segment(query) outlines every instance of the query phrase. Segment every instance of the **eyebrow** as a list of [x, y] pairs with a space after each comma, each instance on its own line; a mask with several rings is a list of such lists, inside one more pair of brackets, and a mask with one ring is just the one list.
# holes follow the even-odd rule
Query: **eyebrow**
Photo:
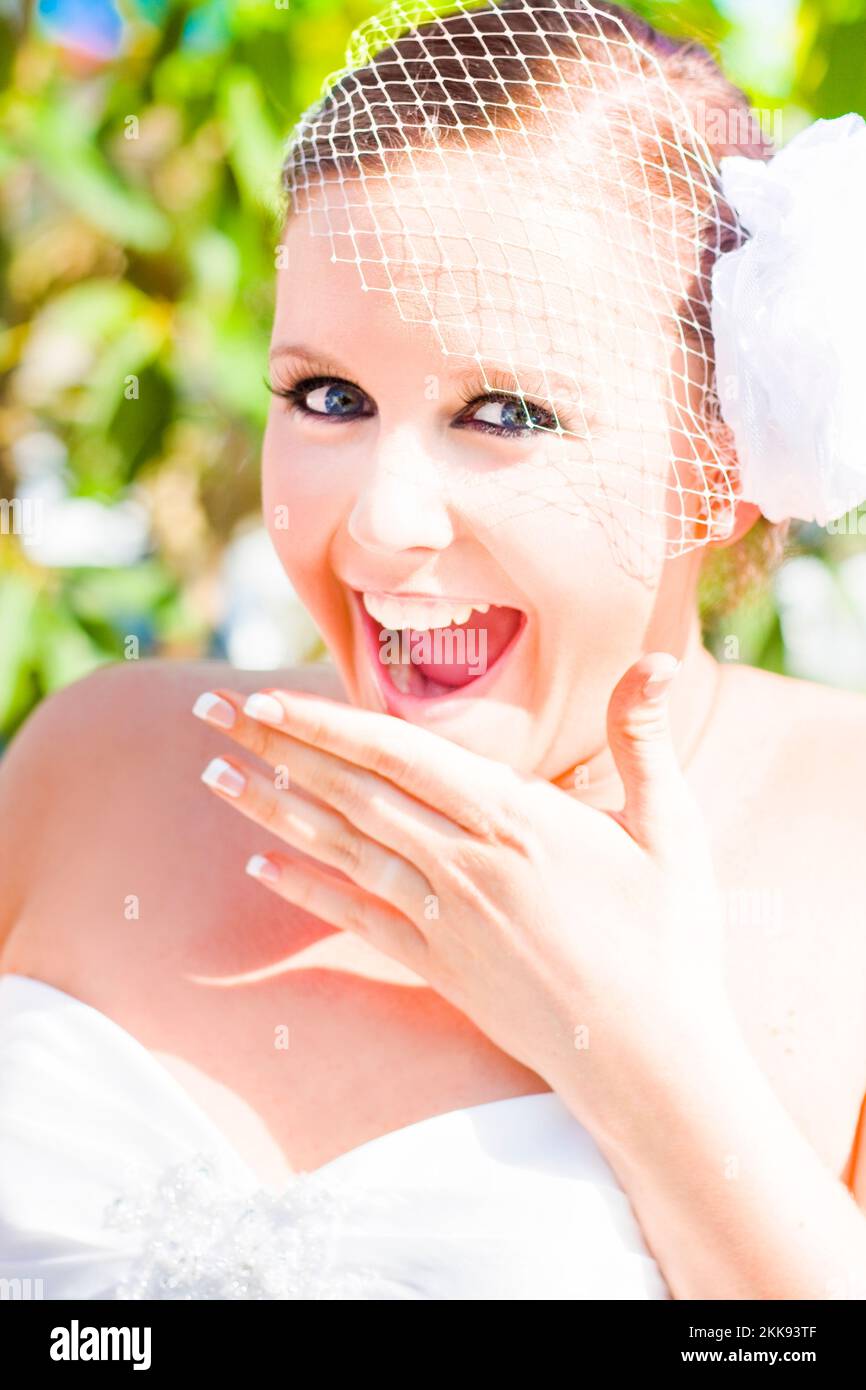
[[[469, 383], [482, 373], [492, 384], [489, 389], [494, 392], [498, 390], [554, 403], [558, 394], [573, 404], [580, 403], [582, 393], [578, 381], [564, 376], [560, 373], [548, 372], [538, 368], [520, 368], [516, 370], [498, 363], [474, 359], [471, 367], [449, 373], [450, 379], [459, 385]], [[498, 378], [508, 385], [495, 385]]]
[[[321, 364], [327, 361], [336, 370], [341, 372], [345, 370], [332, 358], [302, 344], [277, 343], [269, 350], [269, 362], [281, 356], [293, 356], [304, 359], [316, 364]], [[352, 375], [346, 371], [345, 375]]]
[[[470, 366], [446, 368], [445, 374], [455, 386], [470, 384], [482, 373], [489, 379], [498, 377], [510, 380], [513, 384], [507, 387], [491, 386], [490, 391], [507, 390], [515, 394], [553, 402], [557, 386], [565, 398], [573, 404], [581, 404], [583, 394], [578, 382], [559, 373], [547, 373], [538, 369], [522, 369], [518, 372], [499, 363], [473, 359]], [[308, 361], [313, 365], [330, 373], [351, 377], [355, 374], [345, 368], [329, 354], [324, 354], [304, 344], [277, 343], [269, 352], [270, 361], [282, 356], [292, 356]]]

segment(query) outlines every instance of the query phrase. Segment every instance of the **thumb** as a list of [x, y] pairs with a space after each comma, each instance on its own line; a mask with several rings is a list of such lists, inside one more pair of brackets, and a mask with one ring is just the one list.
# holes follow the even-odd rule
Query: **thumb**
[[607, 728], [608, 742], [625, 790], [625, 806], [616, 818], [643, 848], [655, 858], [670, 860], [680, 857], [695, 831], [697, 813], [673, 747], [668, 716], [669, 692], [681, 664], [671, 653], [657, 652], [645, 656], [627, 670], [613, 691], [608, 707]]

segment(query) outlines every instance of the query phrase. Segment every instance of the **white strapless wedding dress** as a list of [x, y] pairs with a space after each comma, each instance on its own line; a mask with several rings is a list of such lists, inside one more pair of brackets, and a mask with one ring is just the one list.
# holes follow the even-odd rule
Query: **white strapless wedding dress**
[[20, 1280], [25, 1295], [48, 1298], [279, 1299], [664, 1299], [671, 1296], [642, 1238], [629, 1203], [594, 1141], [553, 1093], [506, 1099], [439, 1115], [368, 1141], [311, 1173], [296, 1174], [280, 1192], [265, 1188], [217, 1126], [147, 1049], [101, 1012], [46, 984], [17, 974], [0, 978], [0, 1279]]

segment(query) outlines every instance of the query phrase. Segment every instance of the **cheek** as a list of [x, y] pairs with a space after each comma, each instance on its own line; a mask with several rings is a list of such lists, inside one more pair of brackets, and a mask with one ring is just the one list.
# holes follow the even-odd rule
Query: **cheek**
[[[558, 633], [572, 630], [578, 633], [605, 629], [622, 621], [628, 629], [644, 621], [653, 604], [653, 589], [624, 570], [603, 520], [594, 519], [555, 498], [547, 499], [541, 490], [530, 500], [526, 495], [523, 507], [512, 504], [514, 514], [503, 521], [501, 516], [482, 532], [485, 544], [518, 589], [533, 603], [544, 626]], [[496, 513], [495, 498], [489, 498], [485, 510], [488, 517]]]
[[607, 699], [618, 679], [644, 649], [645, 638], [655, 608], [656, 590], [623, 570], [603, 526], [595, 522], [583, 524], [549, 506], [527, 519], [519, 530], [515, 529], [508, 557], [502, 556], [503, 565], [528, 597], [536, 617], [537, 644], [534, 661], [543, 694], [561, 718], [566, 710], [577, 709], [585, 722], [589, 711], [599, 711], [599, 726], [581, 725], [594, 737], [603, 730]]
[[262, 454], [262, 499], [263, 517], [273, 545], [288, 575], [300, 592], [304, 586], [305, 577], [314, 575], [326, 562], [330, 540], [352, 504], [350, 470], [335, 461], [321, 445], [314, 448], [302, 441], [284, 418], [272, 413], [265, 435]]

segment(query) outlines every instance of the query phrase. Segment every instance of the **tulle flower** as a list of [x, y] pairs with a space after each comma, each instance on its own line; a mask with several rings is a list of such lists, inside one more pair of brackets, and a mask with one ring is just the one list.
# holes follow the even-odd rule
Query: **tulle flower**
[[741, 247], [720, 257], [714, 268], [712, 318], [716, 352], [717, 386], [723, 418], [733, 431], [741, 470], [741, 494], [773, 522], [792, 517], [824, 525], [865, 501], [866, 489], [866, 123], [860, 115], [850, 114], [831, 120], [817, 120], [767, 162], [738, 156], [723, 158], [720, 168], [723, 193], [750, 237]]

